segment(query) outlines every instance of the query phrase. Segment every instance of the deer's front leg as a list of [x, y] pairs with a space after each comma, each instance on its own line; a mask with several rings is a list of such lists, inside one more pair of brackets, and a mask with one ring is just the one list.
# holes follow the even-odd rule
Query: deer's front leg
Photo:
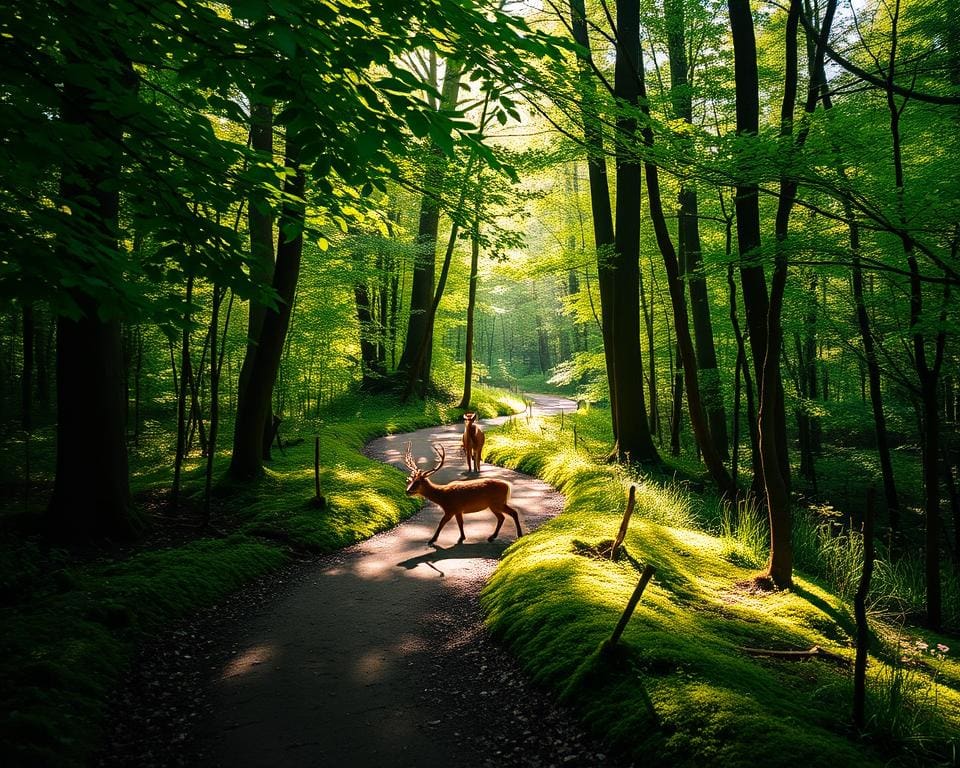
[[463, 523], [463, 517], [462, 513], [457, 512], [456, 517], [460, 532], [460, 537], [458, 543], [462, 543], [465, 539], [465, 535]]
[[[452, 513], [444, 512], [444, 513], [432, 537], [427, 543], [431, 545], [435, 543], [442, 529], [452, 516]], [[461, 534], [462, 532], [462, 522], [461, 524]]]

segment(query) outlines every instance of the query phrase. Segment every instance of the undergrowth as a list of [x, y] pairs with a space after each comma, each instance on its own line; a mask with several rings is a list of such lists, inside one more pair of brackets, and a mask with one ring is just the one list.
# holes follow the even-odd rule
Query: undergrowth
[[[217, 532], [179, 529], [161, 542], [123, 548], [105, 546], [70, 549], [53, 547], [40, 535], [25, 535], [21, 526], [34, 531], [22, 514], [1, 517], [8, 523], [0, 534], [0, 703], [0, 754], [4, 765], [82, 766], [96, 747], [110, 690], [121, 680], [139, 642], [162, 627], [220, 599], [256, 577], [284, 565], [296, 551], [328, 552], [390, 527], [419, 510], [419, 503], [405, 496], [403, 477], [397, 470], [361, 455], [364, 443], [377, 436], [459, 419], [460, 410], [436, 401], [406, 405], [384, 398], [349, 396], [324, 409], [320, 421], [285, 426], [285, 439], [304, 442], [274, 452], [273, 461], [260, 481], [242, 486], [220, 485], [211, 520]], [[173, 435], [143, 446], [132, 454], [132, 485], [138, 498], [150, 498], [169, 487]], [[182, 524], [191, 509], [197, 511], [202, 493], [204, 458], [191, 454], [185, 465]], [[523, 403], [501, 391], [476, 389], [472, 407], [486, 417], [522, 409]], [[327, 502], [322, 509], [314, 509], [313, 435], [321, 437], [321, 490]], [[217, 474], [225, 471], [229, 456], [225, 452], [217, 454]], [[169, 513], [162, 505], [154, 508], [158, 521]]]
[[[488, 456], [494, 462], [537, 474], [567, 494], [565, 513], [512, 546], [482, 596], [489, 623], [536, 679], [559, 692], [599, 734], [646, 765], [797, 766], [954, 764], [960, 729], [960, 663], [949, 639], [908, 625], [909, 613], [892, 624], [887, 591], [904, 580], [877, 567], [872, 618], [874, 636], [868, 672], [868, 726], [862, 734], [851, 726], [852, 676], [848, 665], [819, 660], [796, 662], [755, 656], [744, 649], [807, 649], [818, 646], [851, 661], [855, 626], [850, 603], [850, 568], [858, 556], [855, 536], [839, 536], [812, 523], [797, 534], [824, 536], [807, 541], [792, 591], [760, 592], [754, 578], [766, 559], [765, 516], [750, 505], [728, 510], [699, 482], [665, 474], [642, 474], [602, 461], [610, 446], [608, 413], [597, 409], [564, 420], [517, 420], [487, 438]], [[625, 544], [630, 557], [613, 562], [583, 555], [616, 534], [630, 484], [637, 485], [637, 507]], [[614, 653], [601, 651], [639, 578], [637, 565], [651, 563], [657, 571]]]

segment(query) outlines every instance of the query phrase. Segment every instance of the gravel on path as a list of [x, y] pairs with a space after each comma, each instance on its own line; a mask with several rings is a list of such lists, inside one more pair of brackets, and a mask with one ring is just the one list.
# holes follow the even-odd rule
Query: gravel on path
[[[102, 765], [183, 766], [300, 766], [358, 768], [407, 768], [513, 766], [623, 766], [520, 671], [511, 657], [485, 630], [478, 595], [514, 535], [513, 525], [505, 524], [497, 541], [485, 541], [496, 521], [485, 512], [465, 516], [466, 542], [458, 545], [455, 522], [445, 527], [435, 548], [425, 545], [439, 517], [439, 509], [429, 503], [405, 524], [334, 554], [293, 565], [246, 588], [214, 608], [170, 630], [143, 649], [137, 666], [115, 702], [107, 748], [97, 762]], [[402, 466], [403, 447], [411, 441], [414, 455], [432, 463], [431, 443], [444, 444], [449, 463], [434, 476], [441, 483], [466, 475], [459, 449], [461, 426], [453, 425], [378, 439], [366, 447], [368, 455]], [[481, 474], [510, 480], [525, 533], [561, 511], [563, 497], [539, 480], [484, 463]], [[576, 408], [570, 400], [535, 395], [539, 413]]]

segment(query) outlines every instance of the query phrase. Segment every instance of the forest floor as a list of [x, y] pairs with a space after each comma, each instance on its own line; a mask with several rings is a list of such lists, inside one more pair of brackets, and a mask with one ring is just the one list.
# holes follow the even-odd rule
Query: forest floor
[[[419, 514], [393, 529], [323, 558], [298, 563], [260, 581], [186, 623], [172, 628], [143, 651], [135, 670], [114, 708], [107, 749], [97, 760], [102, 765], [348, 766], [357, 768], [403, 766], [613, 766], [619, 764], [544, 693], [536, 689], [485, 629], [478, 595], [516, 532], [508, 519], [497, 541], [487, 543], [494, 516], [482, 513], [465, 517], [466, 542], [458, 545], [455, 521], [446, 526], [435, 548], [425, 545], [439, 517], [439, 508], [428, 502]], [[432, 463], [432, 442], [444, 445], [449, 462], [435, 477], [443, 483], [465, 475], [460, 449], [461, 425], [449, 425], [377, 439], [367, 446], [368, 455], [403, 468], [402, 449], [410, 440], [414, 455]], [[533, 529], [562, 510], [563, 497], [539, 479], [486, 464], [482, 475], [509, 479], [525, 531]], [[534, 408], [542, 415], [576, 408], [570, 400], [536, 395]]]

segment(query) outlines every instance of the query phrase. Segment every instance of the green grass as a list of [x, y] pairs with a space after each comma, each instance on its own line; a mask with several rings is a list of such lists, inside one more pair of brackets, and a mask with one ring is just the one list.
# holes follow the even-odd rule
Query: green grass
[[[97, 745], [108, 696], [133, 658], [138, 642], [164, 626], [218, 600], [254, 578], [288, 563], [293, 549], [326, 553], [395, 525], [419, 509], [419, 502], [405, 496], [403, 473], [360, 454], [363, 444], [374, 437], [460, 419], [460, 410], [435, 402], [403, 405], [387, 398], [346, 397], [322, 414], [323, 422], [285, 425], [286, 440], [301, 435], [305, 442], [275, 455], [263, 478], [254, 484], [219, 487], [212, 521], [226, 536], [189, 539], [178, 545], [71, 551], [51, 547], [40, 536], [6, 533], [0, 540], [0, 699], [0, 755], [6, 765], [83, 766]], [[132, 461], [134, 492], [147, 494], [169, 487], [172, 461], [170, 434], [164, 440], [145, 444]], [[485, 417], [523, 409], [523, 403], [503, 393], [479, 388], [471, 405]], [[185, 464], [184, 495], [186, 509], [196, 508], [202, 493], [202, 458], [192, 455]], [[319, 430], [322, 443], [322, 490], [328, 503], [322, 510], [308, 506], [314, 492], [312, 436]], [[225, 471], [228, 454], [218, 454], [217, 473]]]
[[[605, 411], [578, 415], [578, 450], [574, 450], [570, 419], [561, 433], [556, 420], [527, 424], [523, 420], [487, 438], [489, 460], [537, 473], [568, 495], [564, 514], [512, 546], [482, 595], [490, 626], [538, 681], [558, 691], [595, 731], [645, 765], [790, 766], [857, 766], [949, 764], [960, 727], [960, 648], [935, 657], [929, 649], [952, 641], [929, 633], [878, 624], [868, 675], [869, 730], [857, 736], [851, 726], [852, 679], [849, 669], [823, 661], [791, 662], [750, 656], [742, 648], [805, 649], [817, 645], [852, 660], [853, 611], [841, 596], [811, 575], [798, 572], [794, 590], [760, 594], [748, 588], [762, 558], [758, 524], [743, 515], [728, 519], [725, 536], [722, 507], [708, 494], [693, 494], [674, 478], [634, 476], [624, 468], [597, 462], [609, 445]], [[629, 484], [638, 485], [638, 506], [625, 543], [631, 558], [613, 562], [584, 555], [587, 547], [615, 537]], [[640, 563], [653, 564], [657, 571], [614, 654], [600, 653], [638, 580]]]

